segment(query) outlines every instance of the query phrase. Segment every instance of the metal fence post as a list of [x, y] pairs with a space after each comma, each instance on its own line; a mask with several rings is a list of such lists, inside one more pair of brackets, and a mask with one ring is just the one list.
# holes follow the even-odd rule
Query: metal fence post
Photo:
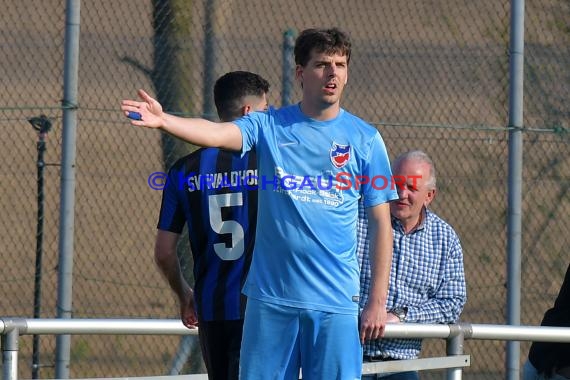
[[[511, 0], [511, 7], [509, 81], [509, 130], [508, 153], [508, 184], [507, 233], [507, 321], [508, 325], [520, 325], [521, 317], [521, 280], [522, 204], [523, 152], [523, 141], [522, 132], [523, 128], [524, 58], [524, 18], [525, 0]], [[506, 347], [506, 380], [519, 380], [520, 341], [508, 341]]]
[[[62, 140], [61, 179], [59, 245], [58, 278], [57, 307], [57, 317], [64, 319], [72, 318], [72, 295], [75, 215], [75, 178], [76, 156], [76, 135], [78, 112], [78, 77], [79, 55], [80, 9], [81, 0], [66, 0], [66, 25], [65, 32], [64, 65], [63, 129]], [[56, 378], [69, 379], [69, 369], [71, 346], [71, 337], [67, 335], [57, 335], [56, 340], [56, 361], [55, 374]]]
[[1, 338], [2, 354], [2, 380], [18, 380], [18, 349], [19, 331], [17, 328], [3, 334]]
[[[461, 325], [450, 325], [450, 336], [446, 340], [446, 355], [459, 355], [463, 354], [464, 345], [464, 341], [465, 337]], [[462, 380], [462, 368], [448, 368], [447, 371], [447, 380]]]
[[293, 58], [293, 54], [295, 41], [295, 33], [293, 29], [289, 29], [283, 33], [282, 66], [282, 82], [281, 105], [284, 106], [290, 105], [292, 101], [292, 95], [294, 79], [294, 71], [295, 63]]

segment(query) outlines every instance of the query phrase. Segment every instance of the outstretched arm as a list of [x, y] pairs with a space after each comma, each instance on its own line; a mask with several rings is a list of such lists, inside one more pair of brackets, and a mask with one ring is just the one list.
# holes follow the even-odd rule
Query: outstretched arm
[[369, 248], [369, 256], [371, 268], [371, 280], [368, 301], [362, 312], [361, 319], [361, 329], [360, 334], [361, 342], [372, 339], [376, 339], [383, 336], [387, 319], [386, 305], [392, 257], [393, 243], [392, 229], [390, 219], [390, 211], [388, 202], [373, 207], [367, 208], [368, 222], [368, 231], [370, 239]]
[[233, 123], [217, 123], [198, 118], [184, 118], [172, 115], [164, 112], [160, 103], [143, 90], [141, 89], [138, 94], [142, 101], [128, 100], [121, 101], [121, 108], [126, 117], [131, 112], [136, 112], [140, 114], [140, 120], [130, 119], [131, 124], [138, 127], [156, 128], [161, 129], [175, 137], [199, 146], [222, 148], [237, 151], [241, 150], [242, 146], [242, 138], [240, 129]]
[[179, 237], [179, 234], [162, 230], [158, 230], [155, 246], [155, 252], [154, 259], [162, 275], [164, 276], [172, 290], [177, 296], [180, 309], [180, 315], [182, 323], [189, 328], [194, 328], [198, 323], [197, 317], [194, 305], [193, 291], [184, 278], [176, 252], [176, 248]]

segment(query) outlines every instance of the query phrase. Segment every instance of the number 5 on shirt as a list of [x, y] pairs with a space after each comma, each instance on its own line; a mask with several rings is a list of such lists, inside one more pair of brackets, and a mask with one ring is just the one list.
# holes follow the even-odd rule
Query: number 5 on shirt
[[219, 257], [223, 260], [235, 260], [241, 257], [244, 252], [244, 229], [236, 220], [222, 220], [222, 207], [243, 206], [243, 198], [242, 193], [228, 193], [226, 194], [209, 195], [208, 199], [209, 207], [209, 216], [210, 224], [214, 232], [218, 234], [231, 234], [231, 247], [227, 247], [225, 243], [220, 243], [214, 244], [214, 250]]

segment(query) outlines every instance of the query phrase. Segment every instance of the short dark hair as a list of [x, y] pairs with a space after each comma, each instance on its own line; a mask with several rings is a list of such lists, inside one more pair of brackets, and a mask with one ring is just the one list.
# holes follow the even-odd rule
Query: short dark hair
[[345, 55], [348, 63], [350, 61], [351, 51], [351, 42], [349, 36], [338, 28], [331, 28], [329, 29], [306, 29], [297, 37], [294, 49], [295, 61], [296, 65], [304, 66], [310, 61], [312, 51], [320, 53]]
[[234, 120], [242, 116], [241, 111], [243, 104], [243, 99], [247, 96], [262, 96], [268, 92], [270, 87], [269, 82], [257, 74], [245, 71], [233, 71], [225, 74], [216, 80], [214, 87], [214, 100], [219, 118], [224, 121], [229, 121]]

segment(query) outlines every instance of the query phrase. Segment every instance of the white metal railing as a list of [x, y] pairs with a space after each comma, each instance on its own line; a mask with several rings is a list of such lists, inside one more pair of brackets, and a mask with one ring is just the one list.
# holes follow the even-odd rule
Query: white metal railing
[[[384, 338], [402, 338], [445, 339], [447, 344], [446, 357], [399, 361], [363, 364], [363, 373], [396, 372], [412, 368], [419, 370], [441, 368], [447, 368], [447, 380], [461, 380], [463, 366], [470, 366], [470, 357], [462, 353], [464, 339], [522, 341], [570, 342], [570, 328], [557, 327], [474, 324], [462, 323], [454, 325], [422, 324], [404, 323], [406, 324], [387, 324]], [[2, 348], [3, 380], [18, 380], [18, 343], [20, 335], [59, 335], [64, 334], [83, 335], [197, 335], [197, 329], [189, 330], [177, 319], [166, 320], [148, 319], [44, 319], [0, 318], [0, 329]], [[207, 379], [204, 375], [185, 376], [186, 379]], [[160, 379], [165, 377], [154, 377]]]

